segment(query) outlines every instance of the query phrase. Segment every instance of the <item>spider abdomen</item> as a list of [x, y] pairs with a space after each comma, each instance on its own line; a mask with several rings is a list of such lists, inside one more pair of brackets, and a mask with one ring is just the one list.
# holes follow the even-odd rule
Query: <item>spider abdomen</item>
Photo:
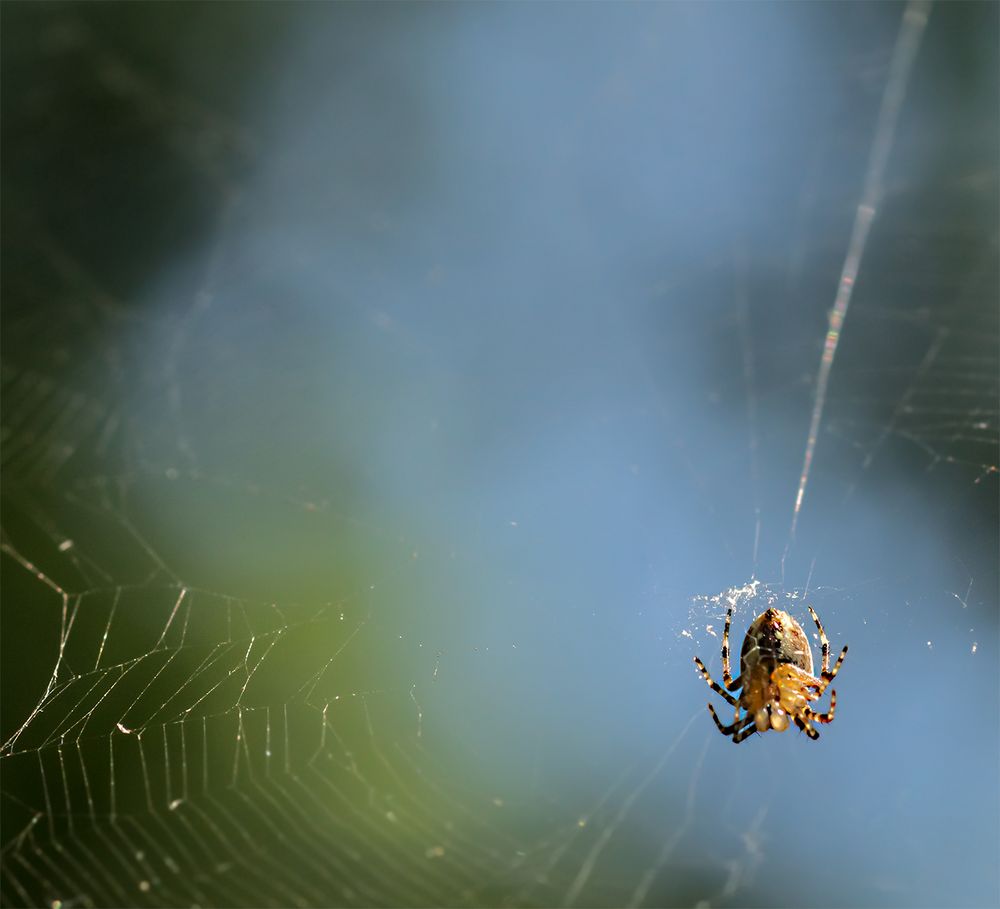
[[757, 616], [748, 630], [741, 649], [741, 677], [746, 680], [760, 670], [765, 670], [768, 676], [779, 664], [791, 664], [812, 676], [813, 670], [813, 659], [808, 639], [800, 624], [786, 612], [772, 607]]

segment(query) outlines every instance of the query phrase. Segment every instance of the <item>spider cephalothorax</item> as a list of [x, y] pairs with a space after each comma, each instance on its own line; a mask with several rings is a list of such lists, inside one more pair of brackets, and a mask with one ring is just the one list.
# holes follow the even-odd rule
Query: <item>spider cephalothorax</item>
[[[772, 607], [757, 616], [748, 630], [741, 649], [740, 676], [732, 680], [730, 669], [729, 633], [732, 614], [732, 605], [727, 612], [722, 645], [723, 687], [714, 682], [700, 658], [694, 658], [700, 672], [708, 684], [734, 706], [734, 722], [727, 726], [722, 724], [710, 703], [709, 710], [721, 733], [731, 735], [734, 743], [739, 743], [754, 733], [770, 730], [785, 731], [791, 720], [812, 739], [820, 737], [812, 723], [829, 723], [834, 719], [837, 692], [831, 691], [830, 709], [825, 713], [816, 713], [809, 706], [809, 702], [818, 700], [838, 672], [848, 650], [846, 645], [831, 671], [829, 665], [829, 642], [816, 612], [809, 606], [809, 611], [818, 628], [822, 649], [822, 670], [819, 677], [813, 676], [813, 657], [808, 639], [800, 624], [786, 612]], [[729, 693], [741, 690], [738, 698]]]

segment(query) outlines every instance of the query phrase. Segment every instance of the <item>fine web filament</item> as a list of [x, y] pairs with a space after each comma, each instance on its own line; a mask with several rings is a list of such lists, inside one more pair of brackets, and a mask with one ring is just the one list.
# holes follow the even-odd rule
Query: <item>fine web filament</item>
[[911, 0], [904, 13], [900, 30], [891, 60], [869, 159], [862, 197], [858, 205], [833, 307], [831, 313], [816, 383], [816, 389], [803, 463], [796, 495], [788, 541], [782, 561], [782, 566], [795, 539], [797, 524], [810, 474], [827, 394], [830, 374], [873, 219], [882, 193], [883, 178], [897, 123], [912, 68], [929, 16], [931, 4], [926, 0]]

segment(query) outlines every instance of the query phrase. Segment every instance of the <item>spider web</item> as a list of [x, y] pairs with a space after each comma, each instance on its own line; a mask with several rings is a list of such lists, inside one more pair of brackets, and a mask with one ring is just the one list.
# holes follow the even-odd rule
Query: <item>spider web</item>
[[[3, 901], [10, 905], [994, 905], [997, 899], [997, 526], [998, 416], [996, 6], [909, 4], [839, 7], [181, 6], [4, 7], [3, 660]], [[796, 734], [755, 736], [735, 749], [711, 725], [692, 655], [718, 674], [722, 624], [731, 605], [735, 651], [751, 618], [769, 604], [823, 619], [834, 652], [848, 642], [835, 721], [815, 744]]]

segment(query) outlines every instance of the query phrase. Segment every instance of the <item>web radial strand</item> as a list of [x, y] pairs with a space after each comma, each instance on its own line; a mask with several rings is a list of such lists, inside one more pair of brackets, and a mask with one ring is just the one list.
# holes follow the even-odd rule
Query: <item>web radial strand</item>
[[911, 0], [904, 12], [900, 30], [891, 60], [868, 164], [862, 197], [857, 208], [847, 252], [840, 277], [817, 376], [815, 396], [802, 468], [795, 500], [786, 555], [794, 542], [798, 520], [810, 474], [826, 399], [830, 375], [870, 230], [882, 192], [883, 178], [897, 123], [912, 69], [929, 17], [931, 6], [930, 0]]

